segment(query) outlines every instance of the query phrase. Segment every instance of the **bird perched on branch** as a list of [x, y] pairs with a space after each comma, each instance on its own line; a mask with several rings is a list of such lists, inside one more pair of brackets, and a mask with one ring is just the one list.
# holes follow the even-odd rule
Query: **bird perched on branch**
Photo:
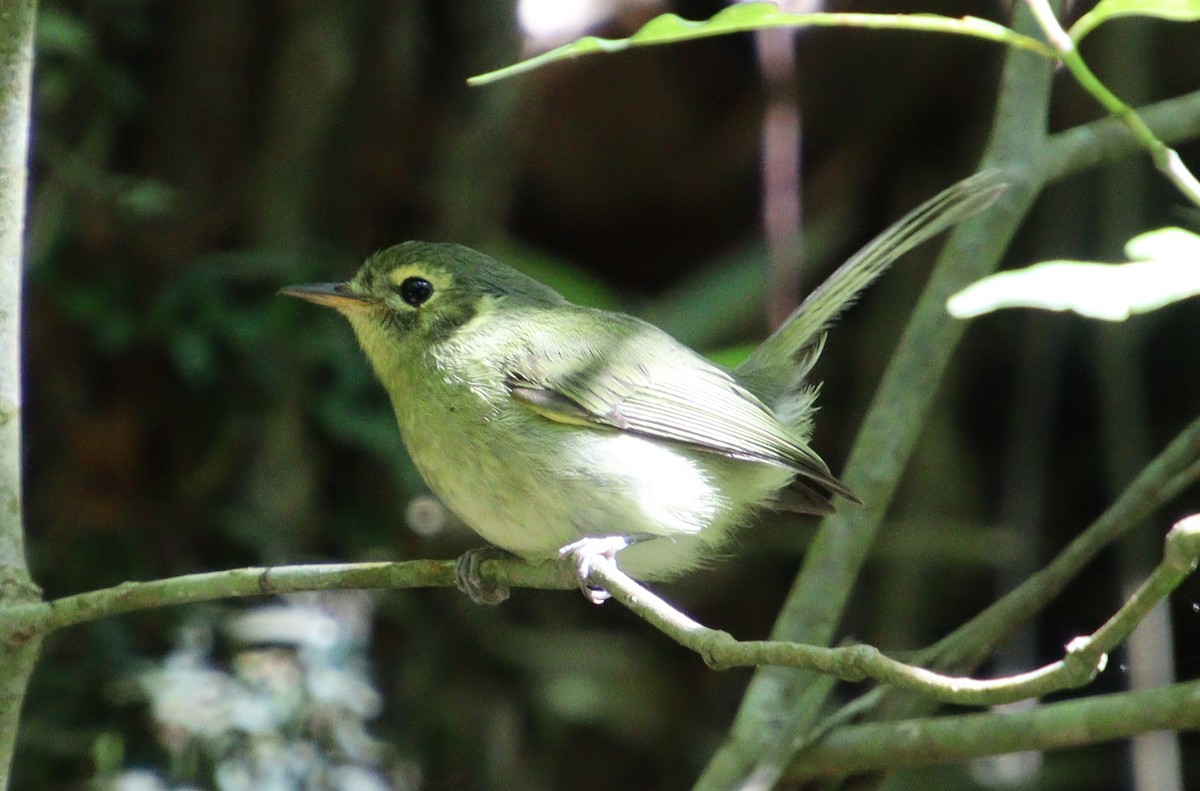
[[[994, 172], [985, 172], [950, 187], [897, 222], [834, 272], [747, 359], [731, 371], [714, 364], [654, 326], [629, 315], [573, 305], [551, 289], [480, 252], [455, 244], [407, 242], [375, 254], [348, 282], [291, 286], [281, 293], [335, 308], [346, 317], [389, 396], [408, 452], [429, 486], [464, 522], [492, 544], [527, 560], [575, 556], [585, 592], [599, 602], [606, 594], [585, 586], [590, 556], [606, 554], [635, 579], [656, 580], [678, 576], [710, 557], [754, 511], [765, 508], [824, 514], [833, 511], [836, 498], [858, 501], [808, 445], [816, 390], [805, 382], [823, 347], [827, 327], [847, 305], [895, 259], [923, 241], [989, 205], [1004, 188]], [[478, 601], [496, 603], [508, 593], [480, 581], [477, 564], [487, 555], [474, 552], [460, 563], [459, 584]]]

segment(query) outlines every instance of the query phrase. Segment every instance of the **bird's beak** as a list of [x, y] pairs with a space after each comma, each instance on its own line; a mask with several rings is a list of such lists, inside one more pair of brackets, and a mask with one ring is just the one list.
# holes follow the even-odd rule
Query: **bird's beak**
[[277, 293], [284, 295], [295, 297], [320, 305], [332, 307], [342, 312], [364, 308], [373, 301], [369, 298], [352, 292], [347, 283], [318, 283], [284, 287]]

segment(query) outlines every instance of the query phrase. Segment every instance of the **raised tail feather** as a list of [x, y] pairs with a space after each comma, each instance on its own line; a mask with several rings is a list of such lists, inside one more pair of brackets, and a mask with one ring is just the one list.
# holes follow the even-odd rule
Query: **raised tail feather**
[[777, 330], [750, 354], [734, 371], [738, 380], [767, 403], [775, 405], [799, 385], [819, 356], [824, 342], [825, 330], [854, 299], [898, 258], [934, 236], [991, 205], [1007, 186], [999, 170], [986, 170], [956, 183], [919, 206], [889, 227], [845, 262], [806, 298]]

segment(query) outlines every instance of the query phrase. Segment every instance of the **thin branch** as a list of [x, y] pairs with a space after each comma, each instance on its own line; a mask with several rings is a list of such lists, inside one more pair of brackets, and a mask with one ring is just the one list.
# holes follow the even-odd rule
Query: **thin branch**
[[887, 657], [874, 647], [863, 645], [830, 648], [783, 641], [739, 641], [726, 632], [708, 628], [680, 612], [619, 570], [613, 560], [590, 557], [590, 583], [607, 589], [620, 602], [681, 645], [698, 653], [711, 668], [720, 669], [747, 666], [777, 666], [802, 668], [852, 682], [869, 678], [945, 702], [963, 705], [994, 705], [1027, 699], [1086, 684], [1104, 667], [1108, 651], [1119, 645], [1156, 604], [1167, 596], [1195, 569], [1200, 557], [1200, 514], [1178, 522], [1167, 535], [1163, 560], [1125, 604], [1093, 634], [1070, 641], [1065, 658], [1029, 672], [1003, 678], [986, 680], [949, 676]]
[[1028, 6], [1050, 44], [1079, 84], [1099, 102], [1113, 117], [1129, 129], [1139, 144], [1148, 151], [1155, 165], [1177, 189], [1196, 205], [1200, 205], [1200, 182], [1186, 167], [1177, 153], [1158, 138], [1144, 120], [1131, 108], [1114, 94], [1097, 78], [1080, 55], [1072, 38], [1062, 27], [1047, 0], [1026, 0]]
[[[714, 669], [767, 665], [801, 667], [852, 681], [868, 678], [923, 693], [943, 701], [968, 705], [988, 705], [1022, 699], [1085, 683], [1103, 666], [1103, 656], [1122, 640], [1155, 604], [1167, 595], [1195, 568], [1200, 557], [1200, 515], [1180, 521], [1168, 534], [1164, 560], [1127, 603], [1093, 635], [1073, 641], [1066, 659], [1025, 674], [998, 680], [980, 680], [947, 676], [891, 659], [869, 645], [829, 648], [777, 641], [738, 641], [726, 632], [710, 629], [687, 617], [619, 570], [613, 560], [593, 559], [591, 581], [608, 589], [627, 607], [681, 644], [696, 651]], [[134, 582], [48, 601], [11, 606], [0, 612], [0, 644], [14, 649], [51, 631], [126, 612], [225, 598], [281, 594], [307, 590], [356, 589], [392, 589], [454, 585], [456, 563], [452, 561], [421, 560], [417, 561], [246, 568], [188, 575], [147, 582]], [[566, 589], [576, 586], [571, 565], [560, 562], [527, 563], [522, 561], [492, 560], [483, 562], [480, 571], [491, 583], [547, 589]]]
[[[946, 672], [968, 672], [979, 664], [994, 648], [1041, 610], [1101, 551], [1200, 479], [1200, 419], [1196, 419], [1145, 467], [1110, 507], [1043, 569], [975, 617], [933, 645], [913, 655], [912, 662]], [[834, 729], [883, 706], [894, 697], [895, 689], [875, 688], [847, 703], [795, 742], [798, 763], [806, 760], [806, 750]], [[930, 701], [911, 696], [905, 701], [893, 701], [892, 718], [925, 713], [932, 708]]]
[[[33, 41], [37, 8], [35, 0], [8, 0], [0, 5], [0, 610], [40, 598], [40, 593], [30, 575], [24, 550], [21, 466], [20, 315], [32, 79]], [[17, 735], [20, 710], [40, 645], [36, 639], [16, 648], [0, 644], [0, 790], [7, 787]]]
[[[1150, 462], [1107, 510], [1045, 567], [981, 613], [938, 642], [912, 656], [913, 662], [947, 672], [969, 672], [1001, 642], [1059, 595], [1064, 587], [1101, 551], [1200, 479], [1200, 418], [1187, 427], [1154, 459]], [[831, 729], [880, 706], [892, 697], [895, 690], [876, 688], [847, 703], [794, 745], [797, 751], [814, 743]], [[910, 698], [891, 710], [892, 716], [917, 715], [932, 708], [926, 699]], [[802, 760], [807, 753], [798, 753], [798, 760]]]
[[[17, 647], [52, 631], [127, 612], [226, 598], [282, 594], [310, 590], [357, 589], [393, 589], [454, 586], [456, 565], [455, 561], [413, 560], [415, 561], [258, 567], [194, 574], [144, 582], [131, 582], [49, 601], [19, 605], [0, 610], [0, 646]], [[481, 563], [480, 575], [489, 582], [517, 587], [544, 589], [574, 589], [579, 585], [569, 566], [555, 562], [529, 563], [524, 561], [490, 560]]]
[[[1142, 146], [1136, 137], [1122, 121], [1110, 117], [1074, 127], [1052, 135], [1048, 141], [1044, 158], [1046, 182], [1052, 182], [1140, 150]], [[1200, 90], [1138, 108], [1137, 113], [1156, 137], [1165, 143], [1174, 144], [1191, 141], [1200, 137]]]
[[1065, 548], [1046, 566], [997, 602], [946, 637], [921, 653], [921, 660], [943, 669], [963, 669], [972, 667], [989, 654], [993, 647], [1044, 607], [1103, 549], [1200, 479], [1200, 417], [1186, 427], [1155, 459], [1150, 462], [1112, 505], [1091, 525]]
[[1149, 690], [1096, 696], [1039, 706], [1032, 709], [904, 720], [848, 726], [835, 731], [801, 755], [788, 767], [787, 779], [796, 783], [818, 777], [834, 777], [870, 771], [890, 771], [902, 768], [955, 762], [986, 756], [1020, 751], [1070, 747], [1124, 738], [1153, 731], [1200, 729], [1200, 681], [1192, 681]]

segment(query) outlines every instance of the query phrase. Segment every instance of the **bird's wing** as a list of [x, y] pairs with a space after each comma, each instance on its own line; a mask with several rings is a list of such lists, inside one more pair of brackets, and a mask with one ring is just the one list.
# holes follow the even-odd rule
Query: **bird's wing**
[[523, 350], [505, 361], [505, 381], [513, 398], [550, 420], [625, 431], [728, 457], [784, 466], [795, 471], [798, 477], [825, 490], [824, 502], [828, 505], [828, 492], [856, 499], [831, 473], [819, 456], [778, 421], [769, 408], [725, 371], [701, 357], [652, 326], [619, 314], [600, 313], [601, 322], [586, 323], [596, 329], [586, 338], [561, 327], [559, 332], [528, 331]]

